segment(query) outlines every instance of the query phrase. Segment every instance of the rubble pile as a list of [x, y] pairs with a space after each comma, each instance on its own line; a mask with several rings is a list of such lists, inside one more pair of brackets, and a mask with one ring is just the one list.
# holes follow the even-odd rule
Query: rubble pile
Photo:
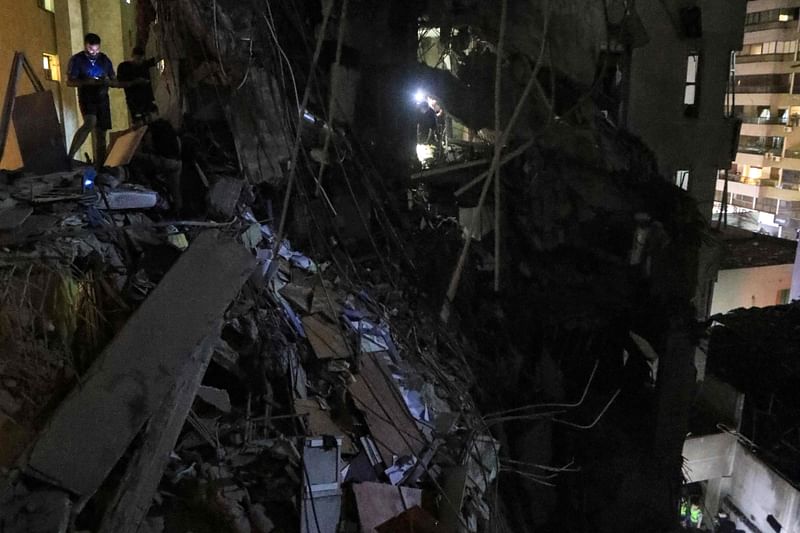
[[171, 224], [162, 224], [159, 214], [138, 209], [108, 209], [103, 201], [120, 189], [103, 189], [93, 183], [95, 171], [88, 167], [80, 172], [64, 172], [40, 176], [25, 175], [11, 179], [0, 189], [2, 226], [0, 230], [0, 279], [2, 299], [0, 303], [0, 342], [4, 346], [0, 374], [3, 385], [1, 396], [8, 399], [0, 409], [0, 433], [3, 437], [3, 465], [8, 465], [45, 420], [64, 392], [87, 371], [102, 347], [111, 339], [128, 317], [148, 295], [188, 244], [187, 235]]
[[[550, 11], [517, 4], [509, 58], [502, 116], [518, 101], [522, 118], [497, 145], [503, 172], [471, 174], [489, 163], [489, 143], [477, 150], [486, 159], [421, 170], [418, 189], [409, 190], [414, 119], [401, 104], [415, 71], [445, 96], [470, 127], [487, 129], [495, 53], [487, 47], [465, 57], [460, 80], [441, 69], [414, 67], [422, 4], [347, 2], [288, 3], [178, 0], [157, 3], [152, 37], [163, 56], [171, 100], [160, 111], [181, 129], [181, 161], [162, 153], [135, 164], [136, 139], [114, 170], [97, 176], [97, 191], [87, 191], [87, 174], [19, 178], [11, 210], [23, 209], [7, 259], [9, 276], [21, 277], [11, 258], [59, 256], [59, 269], [82, 283], [101, 283], [98, 319], [113, 321], [82, 358], [72, 390], [31, 434], [0, 485], [0, 531], [440, 532], [506, 530], [625, 530], [675, 522], [685, 414], [658, 396], [659, 389], [681, 396], [692, 383], [687, 325], [694, 294], [697, 250], [706, 228], [689, 196], [659, 177], [654, 154], [618, 127], [579, 88], [596, 81], [596, 50], [584, 47], [558, 69], [539, 69], [541, 60], [573, 45], [572, 33], [554, 31], [554, 49], [544, 54]], [[489, 44], [496, 38], [491, 6], [481, 6], [481, 20], [463, 19], [456, 4], [431, 2], [431, 24], [457, 25]], [[553, 8], [554, 21], [602, 28], [600, 8], [571, 1]], [[479, 189], [497, 178], [497, 213], [477, 199]], [[85, 345], [87, 324], [67, 327], [75, 346]], [[530, 19], [543, 19], [541, 39], [529, 39]], [[43, 232], [39, 214], [59, 213]], [[76, 250], [63, 256], [50, 251], [48, 243]], [[502, 239], [491, 243], [495, 219], [501, 223]], [[27, 339], [49, 339], [58, 335], [27, 332]], [[62, 301], [84, 292], [69, 286]], [[502, 284], [491, 283], [500, 268]]]
[[[432, 321], [402, 308], [402, 293], [385, 286], [354, 287], [283, 242], [273, 260], [274, 234], [246, 212], [238, 239], [261, 259], [237, 299], [230, 304], [209, 365], [165, 469], [149, 515], [140, 517], [151, 531], [296, 531], [336, 531], [339, 522], [356, 531], [383, 531], [381, 524], [395, 518], [462, 525], [465, 530], [476, 531], [491, 518], [489, 489], [499, 470], [497, 443], [485, 432], [469, 393], [471, 377], [457, 345]], [[2, 512], [8, 531], [36, 531], [43, 512], [32, 501], [45, 500], [35, 468], [13, 470], [4, 493]], [[87, 500], [54, 506], [52, 521], [68, 523], [71, 509], [73, 527], [118, 531], [110, 526], [119, 514], [130, 518], [129, 510], [107, 503], [115, 481], [113, 473], [97, 494]], [[101, 440], [108, 436], [100, 434], [82, 437]], [[132, 460], [128, 451], [122, 464]]]

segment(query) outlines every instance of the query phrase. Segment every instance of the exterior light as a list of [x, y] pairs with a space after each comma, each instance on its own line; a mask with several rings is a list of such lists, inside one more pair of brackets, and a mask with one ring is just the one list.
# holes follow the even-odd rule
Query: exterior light
[[419, 89], [415, 92], [414, 97], [414, 101], [418, 104], [423, 102], [426, 98], [426, 93], [420, 89]]

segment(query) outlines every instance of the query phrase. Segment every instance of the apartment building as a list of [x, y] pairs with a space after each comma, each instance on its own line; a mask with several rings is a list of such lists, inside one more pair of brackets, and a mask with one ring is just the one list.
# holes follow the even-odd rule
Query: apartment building
[[[93, 32], [101, 35], [103, 50], [116, 65], [128, 57], [135, 43], [136, 31], [136, 0], [26, 0], [16, 2], [0, 1], [0, 102], [5, 98], [14, 52], [24, 52], [46, 89], [52, 92], [67, 143], [81, 123], [77, 102], [76, 90], [66, 86], [66, 69], [71, 55], [82, 50], [84, 33]], [[128, 114], [122, 90], [111, 90], [112, 122], [115, 130], [128, 128]], [[8, 141], [0, 165], [0, 169], [13, 170], [23, 166], [12, 124]], [[17, 94], [31, 93], [33, 88], [23, 74]], [[91, 151], [91, 143], [87, 142], [82, 151]]]
[[736, 158], [727, 174], [727, 185], [723, 172], [718, 178], [716, 188], [715, 216], [726, 218], [728, 224], [793, 240], [800, 225], [800, 60], [798, 56], [798, 40], [800, 36], [800, 0], [749, 0], [747, 6], [743, 49], [736, 54], [735, 101], [735, 114], [743, 121]]

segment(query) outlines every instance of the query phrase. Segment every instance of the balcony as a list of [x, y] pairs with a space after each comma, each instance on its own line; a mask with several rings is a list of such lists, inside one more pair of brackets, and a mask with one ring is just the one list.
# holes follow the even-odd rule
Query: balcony
[[[740, 174], [729, 174], [727, 191], [732, 194], [746, 196], [761, 200], [766, 199], [770, 199], [795, 202], [800, 201], [800, 192], [795, 188], [791, 188], [794, 184], [784, 184], [785, 186], [779, 188], [777, 180], [771, 179], [752, 179]], [[725, 186], [724, 179], [718, 179], [716, 185], [716, 191], [723, 191]], [[752, 208], [752, 205], [743, 205], [739, 206]]]
[[746, 24], [744, 27], [744, 33], [774, 29], [788, 29], [793, 27], [793, 25], [796, 25], [797, 21], [793, 20], [787, 21], [774, 21], [752, 24]]
[[748, 124], [778, 124], [787, 125], [787, 120], [780, 117], [771, 117], [767, 118], [761, 117], [739, 117], [743, 123]]
[[793, 61], [795, 54], [793, 53], [775, 53], [771, 54], [743, 55], [737, 55], [736, 60], [737, 64], [761, 62], [778, 62]]
[[[785, 124], [778, 122], [774, 119], [762, 122], [744, 122], [741, 127], [740, 134], [744, 137], [766, 138], [775, 137], [787, 137], [792, 132], [793, 128]], [[781, 155], [779, 153], [774, 155]]]
[[740, 145], [738, 148], [738, 153], [758, 155], [770, 155], [774, 157], [781, 157], [782, 147], [769, 147], [762, 145]]

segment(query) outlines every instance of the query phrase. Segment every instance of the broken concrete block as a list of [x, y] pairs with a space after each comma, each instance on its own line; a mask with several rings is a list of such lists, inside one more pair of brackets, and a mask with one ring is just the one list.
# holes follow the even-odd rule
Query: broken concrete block
[[106, 210], [147, 209], [155, 207], [159, 199], [159, 195], [155, 191], [138, 186], [130, 185], [125, 185], [118, 188], [106, 190], [104, 194], [99, 197], [97, 201], [97, 208]]
[[227, 391], [213, 387], [207, 386], [200, 386], [197, 392], [197, 397], [216, 408], [223, 413], [230, 413], [231, 409], [231, 401]]
[[311, 288], [293, 283], [288, 283], [278, 291], [288, 301], [297, 308], [305, 312], [309, 312], [311, 305], [311, 300], [313, 296], [313, 291]]
[[258, 533], [271, 533], [275, 528], [275, 526], [271, 519], [266, 514], [265, 507], [261, 504], [253, 504], [248, 510], [250, 521], [254, 529]]
[[210, 215], [214, 218], [222, 220], [229, 220], [236, 215], [236, 206], [243, 187], [243, 181], [238, 179], [224, 177], [218, 180], [211, 187], [208, 194], [208, 207]]

